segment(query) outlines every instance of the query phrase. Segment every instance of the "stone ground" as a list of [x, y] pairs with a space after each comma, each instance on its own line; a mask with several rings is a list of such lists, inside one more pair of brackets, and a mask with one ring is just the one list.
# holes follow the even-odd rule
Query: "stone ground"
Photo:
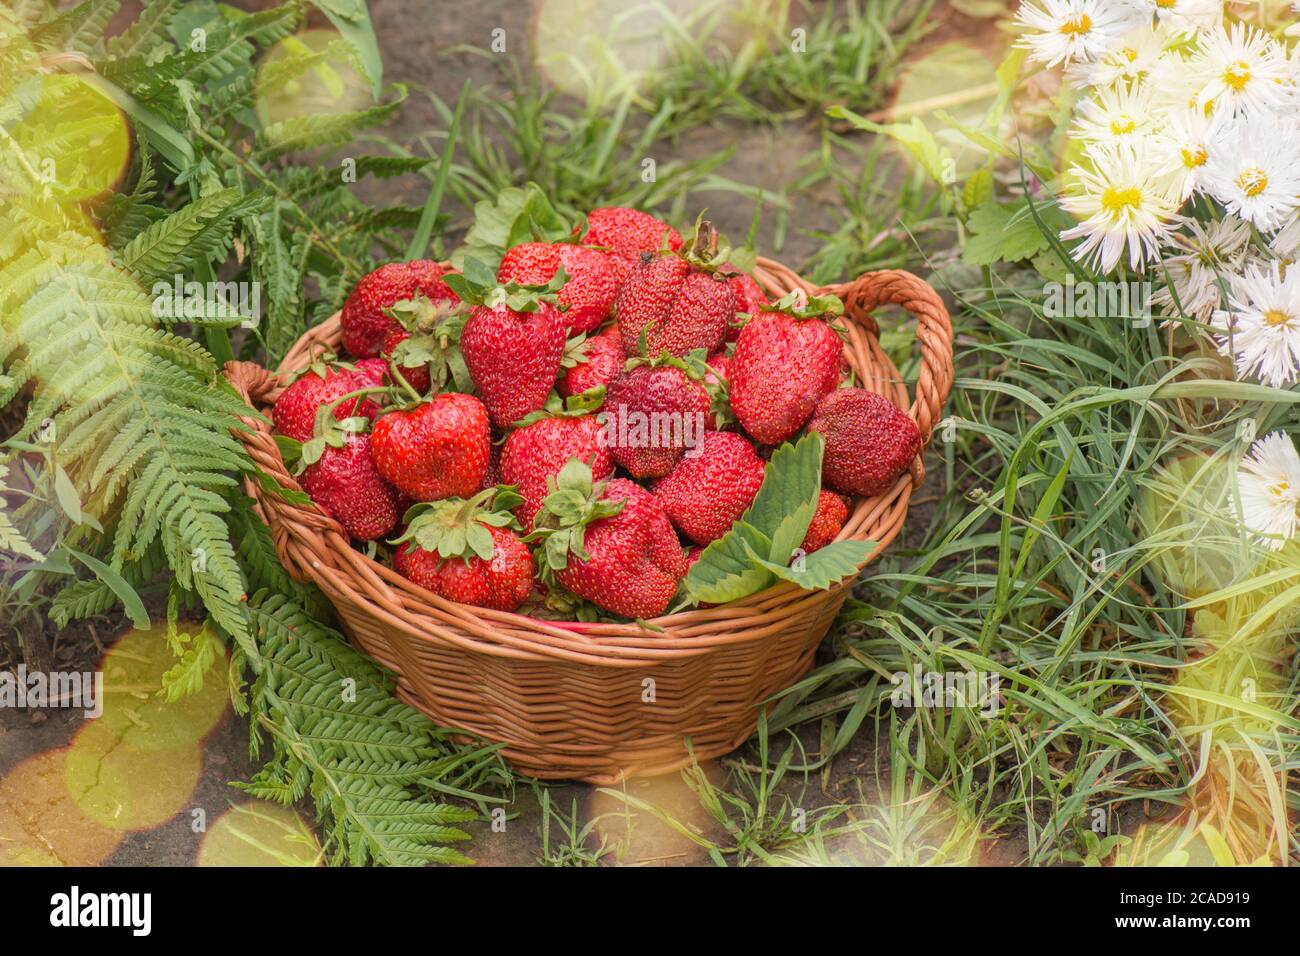
[[[98, 749], [79, 711], [54, 710], [32, 713], [0, 708], [0, 865], [20, 852], [63, 861], [115, 865], [190, 865], [198, 859], [205, 839], [195, 833], [196, 810], [211, 820], [245, 799], [228, 782], [248, 779], [256, 767], [249, 759], [247, 725], [226, 708], [195, 725], [194, 738], [177, 747], [160, 747], [155, 757], [140, 767], [120, 766], [110, 747]], [[466, 74], [505, 93], [497, 68], [477, 57], [446, 52], [458, 44], [486, 46], [495, 27], [505, 27], [509, 43], [523, 42], [535, 5], [497, 0], [469, 5], [408, 0], [371, 0], [370, 7], [383, 55], [387, 80], [428, 87], [446, 100], [453, 100]], [[579, 821], [602, 820], [585, 846], [613, 848], [606, 861], [676, 865], [708, 864], [705, 851], [646, 814], [634, 814], [629, 838], [622, 802], [589, 786], [550, 787], [552, 804], [567, 813], [576, 806]], [[736, 154], [721, 173], [736, 180], [771, 187], [794, 178], [797, 159], [819, 144], [816, 130], [787, 124], [778, 128], [721, 124], [696, 128], [674, 149], [693, 157], [735, 142]], [[534, 865], [542, 860], [541, 809], [535, 789], [521, 782], [504, 832], [494, 832], [487, 823], [469, 825], [474, 838], [469, 851], [481, 865]], [[810, 808], [832, 801], [871, 802], [878, 792], [876, 750], [864, 732], [834, 763], [823, 790], [820, 780], [810, 780], [803, 800]], [[63, 669], [93, 666], [118, 624], [102, 620], [46, 639], [32, 632], [27, 641]], [[666, 808], [706, 833], [717, 831], [678, 775], [628, 784], [627, 793]], [[824, 189], [800, 198], [803, 219], [788, 237], [780, 257], [797, 264], [817, 247], [812, 231], [832, 226], [835, 196]], [[750, 223], [751, 203], [730, 192], [697, 195], [724, 232], [742, 236]], [[424, 130], [441, 125], [426, 97], [414, 92], [386, 135], [413, 145]], [[968, 35], [973, 23], [939, 6], [939, 28], [931, 43]], [[1015, 841], [1003, 841], [983, 850], [983, 862], [1012, 863], [1022, 854]], [[67, 799], [84, 778], [86, 793], [104, 793], [91, 809]], [[420, 203], [419, 183], [398, 183], [404, 202]], [[552, 822], [552, 854], [568, 841]], [[705, 771], [719, 781], [726, 770], [716, 760]], [[153, 812], [131, 819], [136, 805], [146, 805]], [[934, 493], [931, 485], [918, 494], [919, 501]], [[806, 739], [810, 753], [817, 741]]]

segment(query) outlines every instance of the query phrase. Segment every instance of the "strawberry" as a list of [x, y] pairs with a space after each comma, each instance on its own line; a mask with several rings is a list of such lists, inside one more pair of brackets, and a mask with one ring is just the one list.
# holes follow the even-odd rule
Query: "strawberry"
[[374, 540], [387, 535], [397, 524], [400, 517], [398, 492], [379, 474], [372, 458], [372, 437], [364, 432], [348, 434], [339, 447], [325, 445], [317, 461], [307, 466], [300, 479], [303, 488], [317, 505], [341, 524], [351, 537], [358, 540]]
[[709, 423], [712, 400], [710, 392], [697, 380], [703, 376], [680, 359], [667, 358], [660, 360], [633, 360], [619, 377], [608, 386], [603, 407], [611, 457], [636, 479], [659, 478], [671, 471], [687, 449], [698, 446]]
[[620, 373], [624, 364], [622, 346], [617, 327], [612, 327], [595, 336], [586, 339], [576, 347], [576, 361], [563, 372], [557, 386], [560, 396], [567, 398], [600, 387], [607, 387]]
[[684, 457], [669, 474], [651, 484], [651, 491], [662, 504], [672, 523], [684, 534], [698, 544], [704, 545], [723, 536], [751, 504], [763, 481], [765, 464], [745, 438], [733, 432], [705, 432], [701, 448]]
[[717, 271], [726, 255], [717, 251], [718, 235], [709, 223], [701, 222], [694, 237], [680, 252], [654, 256], [647, 252], [619, 291], [616, 308], [625, 356], [633, 357], [642, 354], [657, 355], [662, 351], [681, 357], [696, 349], [712, 352], [722, 343], [728, 324], [735, 318], [735, 298], [724, 277]]
[[625, 478], [596, 482], [589, 467], [575, 458], [568, 462], [554, 481], [555, 490], [548, 496], [537, 516], [537, 528], [529, 538], [543, 542], [536, 555], [544, 576], [553, 578], [569, 591], [613, 613], [631, 618], [653, 618], [665, 612], [687, 570], [686, 558], [662, 506], [644, 489]]
[[706, 384], [721, 385], [728, 383], [730, 374], [732, 356], [724, 350], [720, 350], [708, 356], [706, 360], [709, 371], [704, 380]]
[[418, 501], [431, 501], [451, 497], [469, 498], [480, 489], [490, 460], [491, 434], [487, 411], [476, 397], [460, 393], [449, 392], [436, 395], [411, 408], [392, 411], [380, 417], [373, 427], [373, 455], [380, 473], [401, 491]]
[[[769, 299], [755, 280], [749, 275], [738, 271], [730, 262], [723, 266], [724, 271], [738, 273], [727, 279], [736, 301], [736, 311], [751, 317], [757, 313], [763, 305], [769, 304]], [[741, 331], [741, 324], [733, 321], [728, 327], [724, 341], [731, 342], [736, 341]]]
[[884, 397], [860, 388], [842, 388], [834, 390], [819, 402], [808, 424], [808, 431], [822, 434], [826, 442], [823, 463], [823, 478], [830, 487], [844, 494], [869, 497], [887, 491], [921, 451], [921, 437], [914, 422]]
[[393, 543], [398, 544], [393, 563], [400, 574], [447, 600], [504, 611], [515, 611], [531, 594], [535, 569], [529, 548], [514, 531], [505, 489], [491, 488], [466, 499], [452, 498], [417, 507], [404, 533]]
[[776, 445], [792, 437], [806, 423], [820, 399], [836, 388], [843, 348], [839, 335], [820, 317], [842, 314], [843, 304], [834, 296], [809, 300], [798, 290], [750, 318], [739, 336], [729, 370], [729, 390], [732, 407], [739, 423], [761, 444]]
[[400, 301], [420, 293], [432, 300], [455, 300], [455, 295], [443, 280], [444, 271], [437, 263], [426, 260], [387, 263], [369, 273], [359, 281], [345, 302], [340, 317], [344, 348], [359, 359], [378, 356], [384, 338], [399, 322], [385, 311]]
[[497, 281], [503, 283], [514, 282], [520, 285], [543, 286], [550, 282], [562, 267], [568, 279], [557, 293], [558, 304], [567, 307], [564, 316], [569, 334], [586, 333], [598, 328], [611, 313], [619, 287], [628, 272], [626, 264], [607, 252], [568, 243], [529, 242], [518, 245], [508, 250], [503, 257], [497, 272]]
[[[277, 431], [302, 443], [312, 438], [317, 409], [355, 391], [379, 385], [384, 373], [383, 363], [366, 360], [354, 366], [326, 364], [325, 360], [317, 360], [295, 381], [284, 390], [272, 408], [272, 420]], [[359, 396], [355, 399], [337, 404], [334, 413], [339, 420], [358, 415], [372, 419], [378, 415], [379, 407], [372, 398]]]
[[448, 276], [449, 282], [462, 300], [473, 306], [460, 338], [460, 346], [469, 375], [495, 426], [504, 430], [530, 413], [542, 408], [554, 385], [566, 351], [565, 320], [554, 304], [555, 292], [566, 280], [562, 269], [545, 287], [521, 286], [512, 282], [500, 287], [488, 267], [473, 259], [466, 261], [465, 276]]
[[819, 497], [818, 504], [801, 546], [802, 550], [809, 554], [832, 542], [843, 528], [848, 516], [848, 506], [841, 496], [827, 490], [821, 490]]
[[634, 259], [642, 253], [659, 253], [666, 245], [668, 250], [676, 252], [682, 245], [681, 235], [673, 228], [650, 214], [634, 209], [622, 207], [603, 207], [591, 210], [587, 217], [587, 231], [583, 240], [587, 245], [602, 246], [621, 256]]
[[525, 528], [529, 529], [549, 490], [548, 483], [556, 478], [569, 459], [575, 457], [587, 464], [598, 481], [613, 475], [614, 463], [606, 446], [604, 430], [594, 415], [560, 415], [539, 418], [512, 432], [502, 447], [500, 459], [501, 482], [517, 487], [523, 500], [515, 512]]
[[466, 306], [457, 299], [445, 299], [435, 302], [418, 293], [411, 298], [394, 304], [386, 312], [399, 323], [384, 336], [379, 354], [386, 363], [391, 361], [416, 394], [425, 395], [436, 386], [440, 391], [450, 379], [459, 391], [470, 391], [472, 385], [459, 350], [459, 340], [467, 315]]

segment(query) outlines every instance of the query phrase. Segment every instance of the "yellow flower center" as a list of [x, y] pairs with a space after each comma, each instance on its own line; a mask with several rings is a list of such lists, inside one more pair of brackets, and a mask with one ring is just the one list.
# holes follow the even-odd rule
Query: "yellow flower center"
[[1284, 498], [1289, 492], [1291, 487], [1289, 482], [1283, 479], [1268, 488], [1269, 492], [1274, 496], [1278, 498]]
[[1250, 65], [1244, 61], [1239, 61], [1228, 66], [1224, 73], [1223, 79], [1226, 85], [1237, 92], [1241, 92], [1251, 80], [1252, 75]]
[[1113, 134], [1118, 136], [1132, 133], [1136, 127], [1135, 119], [1125, 114], [1112, 120], [1111, 125], [1111, 130]]
[[1136, 61], [1138, 54], [1136, 50], [1132, 48], [1126, 48], [1122, 50], [1122, 55], [1127, 59], [1129, 63], [1133, 63]]
[[1190, 169], [1198, 168], [1204, 165], [1208, 159], [1206, 149], [1203, 145], [1199, 145], [1193, 149], [1185, 148], [1182, 149], [1182, 156], [1185, 166]]
[[1111, 186], [1104, 191], [1101, 200], [1101, 205], [1104, 211], [1114, 219], [1118, 219], [1130, 208], [1135, 209], [1141, 206], [1142, 200], [1142, 194], [1140, 189], [1136, 187], [1121, 189]]
[[1090, 16], [1084, 12], [1068, 16], [1061, 24], [1059, 32], [1068, 36], [1084, 36], [1092, 30], [1092, 22]]
[[1269, 187], [1269, 179], [1265, 171], [1257, 167], [1251, 167], [1243, 171], [1236, 179], [1236, 183], [1248, 197], [1257, 197]]
[[1160, 9], [1172, 9], [1176, 7], [1178, 0], [1156, 0], [1156, 7]]
[[1291, 315], [1281, 310], [1273, 309], [1268, 311], [1264, 315], [1264, 321], [1268, 326], [1277, 327], [1288, 324], [1291, 319]]

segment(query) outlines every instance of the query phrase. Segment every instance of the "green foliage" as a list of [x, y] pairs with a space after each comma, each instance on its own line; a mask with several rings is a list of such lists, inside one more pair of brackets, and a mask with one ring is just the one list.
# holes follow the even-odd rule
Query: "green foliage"
[[723, 603], [745, 597], [781, 580], [809, 589], [824, 589], [847, 576], [854, 574], [876, 546], [871, 541], [836, 541], [806, 556], [798, 550], [816, 511], [821, 485], [821, 465], [825, 442], [818, 433], [810, 433], [794, 443], [786, 443], [774, 453], [766, 468], [763, 482], [751, 506], [726, 535], [708, 545], [685, 578], [687, 596], [696, 602]]
[[[252, 713], [251, 744], [255, 754], [269, 734], [272, 752], [267, 764], [243, 789], [256, 796], [289, 804], [310, 795], [325, 835], [325, 847], [333, 863], [400, 865], [472, 862], [446, 844], [469, 839], [458, 825], [478, 817], [475, 810], [445, 802], [447, 796], [464, 797], [469, 789], [499, 779], [504, 774], [493, 746], [464, 751], [425, 718], [393, 698], [391, 685], [379, 669], [348, 646], [339, 634], [313, 620], [291, 598], [259, 591], [248, 603], [249, 621], [259, 636], [260, 674], [248, 693]], [[440, 792], [445, 798], [437, 803], [415, 795], [412, 788]]]

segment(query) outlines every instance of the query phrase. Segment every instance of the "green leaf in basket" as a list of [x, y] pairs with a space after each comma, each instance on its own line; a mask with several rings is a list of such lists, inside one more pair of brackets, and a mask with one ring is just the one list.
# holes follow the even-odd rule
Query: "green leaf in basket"
[[770, 539], [771, 547], [762, 557], [783, 564], [789, 561], [794, 551], [802, 541], [814, 516], [819, 499], [824, 441], [819, 433], [810, 433], [794, 444], [786, 443], [774, 453], [766, 468], [763, 482], [753, 502], [741, 519]]
[[723, 604], [763, 590], [775, 581], [771, 572], [756, 564], [751, 555], [756, 551], [766, 554], [771, 548], [771, 539], [741, 519], [723, 537], [710, 543], [692, 566], [685, 580], [686, 594], [697, 603]]
[[846, 540], [829, 544], [814, 552], [804, 555], [800, 553], [787, 565], [764, 560], [751, 550], [749, 555], [756, 565], [768, 571], [777, 578], [810, 590], [825, 589], [842, 579], [856, 574], [860, 566], [875, 549], [876, 543], [869, 541]]

